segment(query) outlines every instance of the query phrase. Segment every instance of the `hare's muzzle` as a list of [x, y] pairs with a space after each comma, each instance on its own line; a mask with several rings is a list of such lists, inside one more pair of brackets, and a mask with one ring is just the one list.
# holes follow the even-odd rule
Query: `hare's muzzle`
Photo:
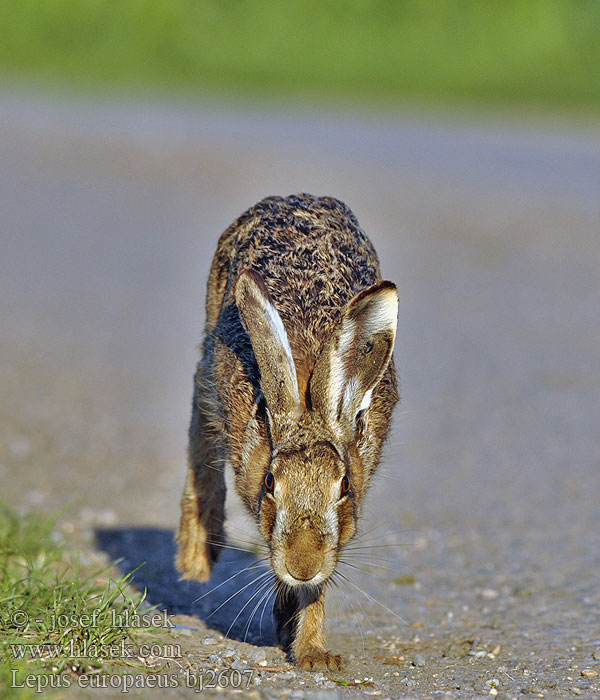
[[288, 572], [293, 578], [299, 581], [309, 581], [321, 572], [324, 562], [323, 537], [313, 528], [306, 528], [292, 533], [288, 536], [286, 544], [285, 565]]

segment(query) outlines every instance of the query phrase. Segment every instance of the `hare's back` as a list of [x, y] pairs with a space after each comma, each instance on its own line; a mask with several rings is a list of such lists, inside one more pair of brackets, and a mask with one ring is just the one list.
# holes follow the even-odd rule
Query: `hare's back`
[[245, 269], [252, 269], [261, 277], [272, 301], [292, 336], [295, 328], [308, 337], [324, 335], [339, 316], [340, 310], [357, 293], [381, 279], [378, 259], [372, 244], [360, 227], [356, 217], [346, 205], [337, 199], [301, 194], [284, 197], [267, 197], [245, 212], [221, 236], [213, 262], [208, 285], [207, 318], [209, 327], [214, 328], [224, 304], [228, 305], [232, 302], [233, 286], [240, 272]]

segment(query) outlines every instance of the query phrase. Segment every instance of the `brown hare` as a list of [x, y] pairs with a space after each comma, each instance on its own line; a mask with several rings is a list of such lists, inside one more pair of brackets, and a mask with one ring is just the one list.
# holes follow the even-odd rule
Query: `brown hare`
[[378, 257], [349, 207], [334, 198], [304, 195], [266, 198], [244, 213], [219, 239], [208, 280], [203, 355], [196, 372], [189, 440], [189, 467], [181, 506], [177, 566], [183, 578], [207, 581], [224, 540], [225, 485], [222, 464], [232, 464], [237, 492], [256, 521], [268, 547], [272, 567], [278, 582], [274, 613], [280, 644], [297, 664], [304, 669], [341, 669], [341, 657], [326, 650], [324, 634], [324, 598], [327, 581], [334, 572], [341, 550], [355, 535], [362, 502], [376, 470], [398, 393], [392, 354], [398, 314], [398, 299], [395, 284], [381, 279]]

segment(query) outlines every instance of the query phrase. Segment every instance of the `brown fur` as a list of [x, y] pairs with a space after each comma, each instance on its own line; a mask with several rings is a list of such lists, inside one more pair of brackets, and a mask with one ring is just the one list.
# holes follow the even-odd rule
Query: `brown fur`
[[[397, 294], [392, 282], [382, 282], [376, 253], [351, 211], [336, 199], [306, 195], [266, 198], [242, 215], [220, 238], [209, 275], [203, 355], [196, 374], [190, 435], [188, 475], [182, 501], [177, 566], [184, 578], [207, 580], [223, 539], [224, 464], [232, 464], [236, 488], [269, 546], [274, 572], [282, 583], [275, 601], [274, 612], [281, 644], [304, 669], [341, 668], [341, 657], [326, 651], [323, 627], [325, 585], [335, 568], [340, 550], [354, 536], [362, 501], [376, 468], [398, 394], [392, 355], [397, 308]], [[265, 486], [266, 471], [272, 472], [275, 485], [273, 494]], [[351, 479], [348, 494], [339, 491], [345, 474]]]

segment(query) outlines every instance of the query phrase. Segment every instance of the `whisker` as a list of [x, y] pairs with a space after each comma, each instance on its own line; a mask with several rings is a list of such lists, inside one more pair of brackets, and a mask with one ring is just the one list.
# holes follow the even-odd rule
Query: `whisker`
[[231, 549], [248, 553], [255, 554], [257, 553], [256, 550], [240, 547], [215, 541], [207, 540], [208, 544], [226, 549]]
[[371, 533], [387, 525], [387, 523], [380, 523], [377, 525], [364, 532], [360, 532], [355, 538], [355, 542], [356, 541], [362, 540], [362, 538]]
[[240, 527], [231, 522], [227, 521], [227, 528], [230, 528], [235, 530], [241, 533], [246, 536], [248, 536], [248, 530]]
[[405, 620], [392, 610], [366, 592], [359, 586], [351, 580], [351, 579], [341, 572], [335, 572], [353, 586], [366, 597], [371, 601], [376, 603], [395, 617], [404, 624], [408, 624], [406, 620]]
[[262, 592], [266, 586], [269, 586], [272, 582], [269, 580], [263, 581], [256, 591], [252, 594], [248, 600], [238, 612], [236, 616], [231, 623], [227, 631], [225, 636], [228, 637], [231, 630], [242, 613], [246, 608], [250, 604], [254, 598]]
[[254, 578], [254, 579], [238, 590], [224, 601], [214, 610], [208, 615], [206, 619], [210, 618], [213, 615], [231, 600], [245, 590], [250, 586], [253, 585], [263, 578], [271, 573], [270, 571], [266, 571], [260, 575]]
[[[238, 537], [234, 535], [229, 541], [243, 545], [246, 547], [245, 551], [257, 554], [257, 553], [264, 554], [268, 553], [269, 551], [268, 547], [257, 542], [245, 541]], [[238, 546], [237, 544], [232, 546]]]
[[236, 526], [231, 523], [227, 523], [227, 530], [231, 529], [242, 535], [235, 534], [234, 536], [242, 541], [244, 541], [248, 544], [255, 546], [267, 547], [266, 543], [261, 539], [263, 538], [249, 536], [248, 531]]
[[[361, 567], [357, 565], [346, 561], [339, 558], [338, 563], [348, 566], [363, 573], [368, 575], [373, 576], [386, 583], [390, 583], [390, 580], [385, 578], [370, 570]], [[380, 564], [372, 564], [371, 566], [374, 568], [382, 568], [395, 573], [405, 573], [398, 569], [383, 566]]]
[[336, 593], [340, 593], [343, 597], [347, 605], [351, 610], [356, 620], [361, 638], [362, 643], [363, 653], [364, 655], [366, 649], [363, 631], [361, 623], [357, 613], [354, 607], [350, 602], [349, 598], [345, 593], [339, 582], [332, 577], [331, 582], [335, 585]]
[[376, 632], [375, 627], [372, 621], [361, 602], [360, 599], [356, 599], [356, 602], [359, 606], [364, 616], [367, 620], [373, 632]]
[[[348, 563], [352, 563], [356, 565], [373, 567], [403, 574], [406, 573], [405, 569], [398, 568], [393, 566], [389, 566], [390, 558], [380, 557], [364, 553], [356, 553], [352, 552], [346, 557], [339, 557], [337, 561], [342, 561]], [[370, 572], [365, 569], [366, 574]], [[348, 554], [344, 552], [343, 554]]]
[[[347, 553], [354, 560], [356, 559], [357, 562], [361, 562], [368, 563], [373, 562], [375, 566], [375, 563], [376, 562], [390, 562], [390, 557], [385, 557], [376, 555], [369, 552], [352, 551], [352, 552], [343, 551], [342, 554], [346, 555]], [[378, 567], [381, 564], [376, 564]]]
[[266, 543], [262, 540], [258, 538], [253, 538], [246, 536], [245, 537], [237, 532], [233, 532], [232, 535], [235, 539], [244, 542], [253, 546], [258, 546], [267, 547]]
[[356, 536], [352, 541], [356, 543], [360, 543], [371, 542], [378, 539], [382, 537], [388, 537], [392, 536], [405, 535], [409, 533], [414, 533], [417, 531], [414, 529], [408, 529], [397, 531], [382, 533], [371, 537], [367, 539], [364, 539], [366, 535], [370, 534], [385, 524], [381, 524], [383, 525], [378, 526]]
[[387, 473], [384, 471], [380, 470], [377, 475], [377, 479], [381, 478], [388, 479], [400, 482], [405, 482], [405, 478], [391, 475], [392, 474]]
[[234, 578], [247, 571], [259, 568], [261, 568], [262, 564], [267, 559], [263, 559], [257, 561], [246, 567], [238, 571], [231, 576], [197, 598], [191, 602], [194, 604], [201, 600], [215, 591], [230, 581]]
[[266, 599], [268, 599], [268, 597], [272, 591], [272, 588], [268, 587], [266, 591], [260, 598], [258, 602], [255, 606], [249, 618], [245, 628], [244, 641], [245, 643], [249, 632], [252, 621], [254, 617], [262, 602]]
[[354, 546], [344, 547], [344, 551], [359, 550], [364, 550], [384, 548], [397, 547], [403, 547], [414, 546], [413, 543], [385, 543], [387, 544], [366, 545], [358, 546]]
[[[260, 618], [259, 626], [259, 630], [261, 641], [263, 636], [262, 631], [262, 624], [264, 615], [266, 608], [269, 603], [269, 598], [267, 598], [264, 605]], [[276, 581], [276, 583], [272, 591], [274, 598], [280, 589], [281, 583], [280, 581]]]

